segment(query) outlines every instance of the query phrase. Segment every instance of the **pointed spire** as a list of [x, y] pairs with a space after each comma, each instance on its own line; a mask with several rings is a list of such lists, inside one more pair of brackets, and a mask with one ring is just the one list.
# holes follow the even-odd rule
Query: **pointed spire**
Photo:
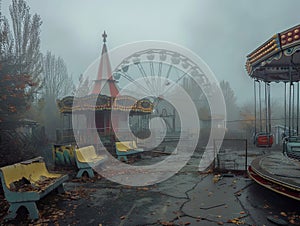
[[103, 39], [103, 42], [106, 43], [107, 34], [106, 33], [104, 29], [104, 33], [102, 35]]
[[101, 56], [96, 80], [94, 82], [94, 88], [93, 86], [92, 94], [100, 94], [115, 97], [118, 95], [118, 89], [116, 85], [116, 81], [113, 79], [112, 75], [112, 71], [110, 62], [107, 49], [106, 42], [107, 35], [105, 31], [102, 35], [103, 39], [103, 44]]

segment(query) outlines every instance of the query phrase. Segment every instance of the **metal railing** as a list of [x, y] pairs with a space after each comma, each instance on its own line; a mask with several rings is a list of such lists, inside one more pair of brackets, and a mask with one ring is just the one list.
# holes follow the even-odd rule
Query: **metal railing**
[[247, 139], [225, 139], [221, 140], [214, 140], [214, 154], [215, 152], [214, 166], [215, 170], [224, 171], [246, 171], [249, 164], [248, 153], [248, 144]]

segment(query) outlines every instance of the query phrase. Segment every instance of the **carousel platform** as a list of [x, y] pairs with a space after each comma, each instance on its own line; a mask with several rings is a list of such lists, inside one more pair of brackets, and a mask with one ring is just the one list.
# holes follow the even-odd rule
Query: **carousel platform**
[[281, 153], [273, 153], [263, 156], [259, 157], [253, 160], [251, 164], [248, 169], [248, 173], [251, 178], [259, 184], [273, 191], [278, 193], [300, 201], [300, 161], [292, 159]]

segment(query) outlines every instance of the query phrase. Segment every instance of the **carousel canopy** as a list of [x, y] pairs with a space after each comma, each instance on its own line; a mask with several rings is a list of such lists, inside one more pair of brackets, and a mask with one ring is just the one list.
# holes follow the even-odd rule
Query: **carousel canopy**
[[250, 77], [267, 82], [279, 82], [281, 81], [286, 82], [290, 81], [292, 82], [300, 80], [300, 25], [298, 25], [280, 33], [276, 34], [252, 52], [247, 56], [246, 68], [248, 73]]
[[132, 97], [128, 96], [118, 96], [115, 98], [103, 95], [92, 94], [85, 97], [76, 98], [72, 96], [69, 96], [57, 101], [58, 108], [61, 113], [83, 113], [87, 111], [108, 111], [112, 110], [123, 111], [130, 111], [134, 114], [145, 113], [152, 113], [153, 108], [153, 104], [150, 100], [146, 99], [138, 100]]

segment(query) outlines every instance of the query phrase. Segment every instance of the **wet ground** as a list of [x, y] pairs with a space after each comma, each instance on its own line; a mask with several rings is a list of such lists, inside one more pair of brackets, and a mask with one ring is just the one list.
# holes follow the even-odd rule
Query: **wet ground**
[[[283, 219], [282, 225], [300, 225], [300, 203], [291, 199], [283, 197], [256, 184], [244, 175], [223, 174], [217, 175], [213, 173], [199, 174], [198, 169], [201, 153], [195, 153], [187, 165], [171, 178], [154, 186], [140, 187], [123, 186], [109, 181], [98, 175], [96, 179], [72, 179], [65, 184], [66, 194], [62, 195], [50, 194], [38, 203], [41, 219], [34, 222], [21, 219], [1, 223], [20, 225], [20, 224], [53, 225], [100, 225], [105, 226], [124, 225], [205, 225], [276, 225], [267, 219]], [[144, 157], [134, 164], [150, 163], [164, 157], [158, 155], [154, 158]], [[2, 213], [7, 208], [1, 200]], [[68, 171], [71, 176], [76, 174], [72, 171]]]

